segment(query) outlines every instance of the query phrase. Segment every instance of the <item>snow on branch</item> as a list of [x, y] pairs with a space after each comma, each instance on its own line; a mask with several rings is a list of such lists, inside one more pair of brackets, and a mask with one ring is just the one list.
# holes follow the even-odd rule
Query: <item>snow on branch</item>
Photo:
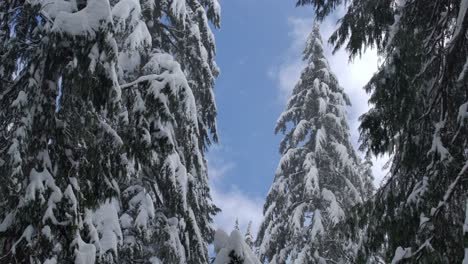
[[161, 75], [157, 74], [152, 74], [148, 75], [142, 76], [136, 79], [136, 80], [129, 83], [123, 84], [120, 85], [121, 89], [125, 89], [133, 86], [140, 83], [144, 82], [151, 81], [155, 80], [162, 81], [163, 77]]

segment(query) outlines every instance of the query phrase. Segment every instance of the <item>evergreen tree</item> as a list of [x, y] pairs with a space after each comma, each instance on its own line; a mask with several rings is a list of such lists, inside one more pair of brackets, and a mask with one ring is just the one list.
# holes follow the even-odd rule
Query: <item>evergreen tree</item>
[[[280, 115], [275, 132], [284, 132], [285, 136], [280, 145], [281, 159], [264, 208], [265, 219], [261, 226], [257, 241], [262, 262], [267, 260], [271, 263], [284, 263], [288, 261], [296, 263], [323, 263], [328, 260], [336, 262], [344, 261], [346, 257], [345, 239], [338, 229], [339, 223], [344, 220], [349, 208], [362, 202], [369, 195], [370, 178], [363, 178], [359, 173], [360, 162], [351, 144], [349, 130], [346, 118], [346, 106], [350, 104], [349, 100], [330, 69], [324, 54], [318, 23], [315, 25], [308, 39], [304, 53], [304, 60], [308, 63], [288, 102], [286, 111]], [[290, 124], [292, 129], [287, 129]]]
[[88, 0], [84, 1], [38, 0], [34, 1], [1, 1], [0, 6], [0, 57], [0, 102], [4, 110], [1, 114], [0, 164], [2, 175], [0, 215], [0, 252], [6, 262], [61, 263], [208, 263], [207, 245], [215, 236], [210, 223], [217, 210], [210, 198], [204, 152], [211, 139], [217, 140], [215, 120], [216, 112], [213, 94], [214, 78], [219, 74], [214, 59], [215, 49], [209, 21], [219, 26], [219, 5], [217, 1]]
[[[372, 108], [361, 117], [361, 139], [363, 148], [377, 155], [386, 153], [391, 155], [392, 161], [389, 177], [371, 201], [356, 212], [351, 222], [360, 224], [355, 230], [367, 229], [359, 260], [365, 263], [372, 258], [380, 258], [393, 263], [459, 263], [468, 259], [463, 253], [466, 246], [463, 235], [464, 217], [466, 210], [468, 158], [467, 154], [468, 138], [467, 112], [468, 100], [468, 0], [435, 1], [427, 0], [388, 1], [350, 0], [348, 11], [341, 20], [341, 24], [330, 40], [338, 48], [345, 43], [352, 57], [371, 45], [376, 47], [383, 58], [383, 64], [364, 88], [371, 94]], [[339, 0], [322, 1], [306, 0], [297, 4], [314, 4], [319, 18], [323, 18], [343, 1]]]
[[364, 189], [368, 192], [364, 195], [368, 198], [370, 198], [373, 194], [375, 190], [375, 188], [373, 184], [374, 178], [372, 167], [373, 167], [372, 156], [370, 152], [367, 152], [365, 156], [363, 162], [362, 160], [361, 165], [359, 168], [359, 174], [366, 180]]
[[253, 248], [254, 244], [254, 239], [251, 231], [252, 221], [249, 221], [245, 234], [245, 239], [244, 239], [246, 244], [251, 248]]
[[259, 264], [261, 263], [251, 249], [249, 245], [242, 239], [242, 235], [240, 231], [236, 229], [233, 230], [229, 237], [223, 230], [219, 229], [215, 233], [214, 248], [216, 255], [215, 259], [213, 264]]
[[[128, 137], [128, 154], [131, 176], [123, 193], [124, 212], [121, 218], [125, 224], [124, 231], [129, 237], [124, 244], [127, 262], [132, 263], [137, 260], [153, 259], [166, 263], [208, 263], [207, 245], [213, 238], [214, 232], [211, 228], [212, 217], [218, 210], [211, 202], [209, 191], [204, 151], [209, 143], [209, 133], [216, 140], [215, 118], [216, 112], [212, 90], [217, 72], [214, 61], [214, 39], [208, 24], [209, 20], [219, 27], [219, 5], [216, 0], [210, 1], [162, 1], [157, 4], [151, 1], [121, 0], [114, 6], [113, 12], [121, 40], [121, 51], [119, 59], [126, 106], [129, 110], [128, 127], [121, 132]], [[190, 64], [196, 62], [196, 67]], [[208, 74], [211, 79], [206, 80]]]
[[[114, 129], [120, 122], [121, 106], [120, 89], [116, 75], [117, 52], [108, 0], [91, 0], [86, 3], [77, 5], [71, 2], [59, 1], [47, 4], [43, 1], [13, 1], [9, 4], [2, 4], [2, 33], [2, 47], [10, 47], [11, 51], [2, 52], [2, 66], [1, 104], [5, 107], [2, 116], [2, 128], [1, 147], [2, 194], [0, 240], [2, 260], [8, 263], [60, 263], [74, 261], [78, 263], [93, 263], [98, 255], [100, 263], [115, 263], [118, 258], [117, 246], [122, 238], [117, 212], [118, 179], [126, 174], [125, 167], [121, 158], [123, 142]], [[60, 90], [63, 94], [62, 99], [55, 101]]]

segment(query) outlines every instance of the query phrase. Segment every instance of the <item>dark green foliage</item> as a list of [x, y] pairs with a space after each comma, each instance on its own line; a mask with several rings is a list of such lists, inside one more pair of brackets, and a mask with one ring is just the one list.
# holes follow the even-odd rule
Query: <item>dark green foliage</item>
[[276, 172], [275, 178], [267, 198], [264, 208], [265, 219], [261, 226], [257, 241], [261, 260], [277, 263], [284, 263], [288, 261], [300, 263], [324, 263], [327, 259], [336, 262], [345, 261], [356, 245], [348, 242], [341, 226], [342, 221], [353, 206], [367, 199], [372, 192], [372, 174], [367, 170], [363, 173], [364, 169], [351, 144], [345, 109], [351, 103], [331, 70], [325, 57], [318, 25], [316, 23], [309, 37], [304, 53], [304, 60], [307, 64], [301, 75], [301, 79], [295, 87], [284, 111], [277, 122], [276, 132], [283, 132], [285, 136], [280, 145], [281, 159]]
[[[329, 40], [338, 48], [347, 43], [346, 49], [354, 56], [369, 47], [377, 48], [384, 62], [364, 89], [371, 94], [372, 109], [361, 117], [361, 133], [362, 149], [378, 155], [386, 153], [392, 155], [392, 166], [386, 182], [370, 202], [357, 211], [356, 219], [366, 234], [360, 259], [370, 261], [374, 257], [380, 257], [386, 261], [417, 263], [460, 263], [464, 257], [463, 233], [462, 229], [465, 216], [468, 158], [466, 151], [468, 144], [467, 110], [468, 94], [467, 60], [468, 56], [468, 20], [466, 0], [434, 1], [385, 1], [355, 0], [349, 2], [348, 12], [340, 21], [340, 26]], [[298, 4], [316, 4], [319, 18], [323, 19], [336, 5], [337, 1], [306, 1]]]
[[[117, 179], [125, 174], [125, 167], [121, 165], [121, 145], [117, 144], [111, 129], [102, 129], [118, 123], [119, 102], [116, 79], [112, 79], [112, 66], [117, 59], [117, 51], [112, 49], [112, 30], [103, 25], [95, 37], [73, 36], [55, 31], [50, 17], [45, 14], [39, 2], [10, 1], [0, 3], [2, 60], [1, 69], [0, 101], [3, 108], [1, 120], [2, 127], [0, 165], [2, 173], [0, 218], [2, 219], [0, 234], [0, 245], [3, 261], [10, 263], [42, 263], [48, 260], [61, 262], [72, 260], [80, 246], [76, 243], [81, 235], [86, 239], [88, 231], [83, 225], [85, 211], [96, 209], [106, 200], [116, 196], [119, 192], [114, 184]], [[102, 50], [102, 56], [95, 64], [93, 72], [87, 69], [91, 63], [93, 46]], [[60, 102], [61, 110], [57, 112], [56, 100], [60, 86], [64, 94]], [[111, 252], [103, 252], [102, 259], [111, 262], [113, 257]]]
[[[142, 22], [148, 31], [151, 41], [133, 49], [123, 45], [122, 52], [126, 57], [141, 57], [141, 63], [136, 67], [124, 67], [122, 78], [126, 84], [123, 93], [126, 108], [129, 110], [128, 125], [122, 132], [128, 138], [127, 143], [129, 164], [133, 169], [133, 174], [130, 180], [124, 183], [124, 214], [132, 224], [124, 229], [124, 233], [137, 237], [136, 241], [124, 244], [127, 262], [155, 257], [164, 263], [208, 263], [207, 244], [213, 239], [214, 231], [211, 226], [212, 218], [220, 210], [212, 204], [208, 184], [206, 163], [204, 153], [211, 140], [217, 140], [215, 121], [216, 113], [213, 92], [214, 79], [217, 75], [218, 70], [214, 62], [215, 48], [209, 22], [219, 27], [219, 13], [215, 9], [216, 1], [180, 1], [186, 7], [185, 14], [180, 14], [171, 6], [171, 2], [161, 1], [152, 6], [149, 1], [143, 0], [134, 5], [136, 10], [129, 18], [116, 19], [124, 28], [118, 33], [125, 43], [125, 39], [132, 41], [132, 34]], [[154, 206], [156, 213], [144, 224], [137, 224], [137, 219], [141, 212], [152, 212]], [[139, 81], [139, 77], [156, 76], [148, 80]], [[127, 20], [137, 22], [129, 23], [122, 23]], [[124, 0], [117, 4], [125, 4]], [[148, 199], [152, 205], [148, 207]]]
[[231, 259], [229, 263], [227, 264], [242, 264], [244, 263], [244, 259], [239, 256], [238, 257], [234, 250], [232, 250], [229, 254], [229, 256]]
[[[209, 25], [209, 19], [219, 27], [218, 1], [180, 1], [186, 6], [184, 14], [178, 14], [168, 1], [87, 0], [79, 1], [37, 1], [0, 1], [0, 99], [0, 165], [0, 262], [14, 263], [55, 261], [59, 263], [141, 263], [162, 261], [166, 263], [208, 263], [207, 245], [214, 235], [210, 222], [219, 209], [213, 205], [210, 197], [204, 152], [211, 139], [217, 139], [215, 122], [216, 112], [212, 90], [218, 70], [214, 62], [214, 41]], [[196, 59], [197, 67], [189, 66]], [[197, 27], [201, 33], [192, 32]]]

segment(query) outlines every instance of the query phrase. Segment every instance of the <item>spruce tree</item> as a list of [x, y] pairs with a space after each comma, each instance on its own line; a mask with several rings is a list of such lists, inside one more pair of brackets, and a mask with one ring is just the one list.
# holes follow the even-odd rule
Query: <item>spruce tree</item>
[[[120, 89], [117, 78], [117, 53], [109, 2], [105, 0], [91, 0], [81, 5], [60, 1], [47, 5], [41, 1], [12, 1], [10, 5], [1, 5], [3, 17], [2, 28], [11, 34], [2, 37], [2, 46], [11, 47], [11, 52], [7, 51], [1, 55], [6, 59], [2, 73], [2, 104], [6, 108], [1, 120], [6, 129], [2, 131], [2, 178], [5, 182], [1, 187], [2, 198], [0, 238], [3, 261], [10, 263], [60, 263], [74, 261], [78, 263], [92, 263], [98, 258], [101, 263], [115, 263], [118, 259], [117, 247], [122, 237], [117, 213], [119, 188], [116, 181], [127, 173], [121, 159], [123, 142], [114, 129], [120, 122]], [[60, 100], [56, 100], [60, 90], [63, 95]]]
[[[209, 192], [206, 164], [204, 153], [211, 137], [217, 139], [215, 124], [216, 110], [214, 106], [213, 87], [217, 71], [214, 61], [214, 39], [208, 24], [210, 20], [219, 27], [219, 6], [217, 1], [163, 1], [157, 4], [150, 1], [121, 0], [114, 6], [113, 11], [121, 42], [120, 63], [123, 95], [128, 112], [128, 126], [121, 131], [127, 139], [130, 179], [125, 184], [123, 195], [123, 212], [121, 219], [125, 223], [124, 232], [129, 238], [123, 243], [127, 263], [152, 259], [167, 263], [208, 263], [207, 245], [213, 238], [214, 232], [211, 227], [212, 217], [218, 210], [212, 203]], [[196, 67], [190, 63], [197, 63]]]
[[249, 245], [243, 240], [241, 232], [235, 228], [234, 229], [229, 236], [222, 230], [218, 229], [216, 232], [214, 242], [214, 248], [216, 256], [212, 264], [259, 264], [261, 263], [256, 256]]
[[[330, 40], [338, 49], [346, 42], [352, 57], [370, 46], [376, 47], [383, 58], [383, 64], [364, 88], [371, 94], [372, 108], [361, 117], [361, 137], [363, 149], [377, 154], [391, 154], [392, 163], [389, 176], [372, 200], [357, 211], [351, 222], [360, 224], [355, 230], [367, 229], [359, 259], [364, 263], [374, 258], [380, 258], [387, 262], [398, 263], [459, 263], [467, 260], [464, 251], [466, 247], [463, 230], [466, 211], [468, 157], [466, 151], [468, 144], [467, 106], [468, 98], [468, 0], [436, 1], [387, 1], [355, 0], [349, 2], [348, 11], [340, 21], [340, 25]], [[320, 18], [326, 17], [342, 0], [323, 1], [305, 0], [297, 4], [313, 4]]]
[[254, 244], [254, 240], [253, 235], [251, 230], [252, 222], [253, 221], [249, 221], [249, 223], [248, 223], [244, 238], [245, 242], [249, 247], [253, 249]]
[[324, 263], [328, 260], [338, 263], [346, 259], [345, 236], [339, 232], [338, 226], [345, 218], [350, 208], [366, 199], [369, 193], [369, 178], [363, 178], [359, 173], [360, 162], [351, 144], [346, 114], [346, 106], [351, 103], [331, 71], [324, 53], [318, 24], [315, 24], [307, 42], [304, 52], [304, 59], [307, 64], [287, 104], [287, 110], [280, 115], [275, 132], [284, 132], [285, 136], [280, 145], [281, 159], [277, 169], [274, 181], [268, 195], [264, 209], [265, 219], [261, 226], [257, 241], [260, 252], [261, 260], [271, 263]]
[[1, 1], [0, 6], [0, 79], [0, 103], [5, 110], [1, 114], [0, 165], [2, 173], [0, 216], [0, 250], [3, 259], [9, 263], [135, 263], [208, 263], [207, 245], [215, 236], [210, 224], [217, 210], [210, 198], [204, 152], [211, 139], [217, 140], [215, 121], [216, 111], [213, 94], [214, 79], [218, 71], [214, 60], [215, 50], [209, 20], [219, 27], [219, 4], [215, 1], [90, 0], [82, 1]]

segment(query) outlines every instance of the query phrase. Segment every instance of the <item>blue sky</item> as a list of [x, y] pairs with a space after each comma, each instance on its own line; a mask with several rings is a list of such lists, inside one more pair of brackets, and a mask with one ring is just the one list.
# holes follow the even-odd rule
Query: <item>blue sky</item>
[[[212, 192], [215, 203], [224, 211], [215, 218], [215, 226], [230, 230], [233, 226], [237, 216], [242, 227], [246, 227], [248, 221], [253, 220], [255, 232], [261, 220], [264, 200], [271, 185], [279, 158], [278, 147], [282, 135], [274, 135], [274, 126], [297, 79], [303, 66], [300, 56], [307, 36], [312, 26], [312, 7], [296, 8], [294, 0], [221, 0], [222, 14], [222, 24], [220, 30], [215, 31], [217, 48], [217, 62], [222, 72], [217, 80], [215, 91], [218, 108], [218, 123], [220, 143], [212, 146], [208, 155]], [[374, 51], [369, 51], [361, 58], [349, 63], [346, 52], [342, 51], [332, 56], [329, 47], [326, 52], [332, 69], [351, 98], [353, 105], [349, 110], [349, 118], [353, 143], [357, 142], [357, 117], [368, 109], [367, 96], [361, 88], [366, 82], [377, 66], [377, 57]], [[339, 10], [321, 25], [324, 41], [332, 32], [336, 23], [336, 19], [344, 10]], [[375, 162], [374, 170], [377, 177], [375, 184], [379, 184], [382, 174], [382, 159]]]

